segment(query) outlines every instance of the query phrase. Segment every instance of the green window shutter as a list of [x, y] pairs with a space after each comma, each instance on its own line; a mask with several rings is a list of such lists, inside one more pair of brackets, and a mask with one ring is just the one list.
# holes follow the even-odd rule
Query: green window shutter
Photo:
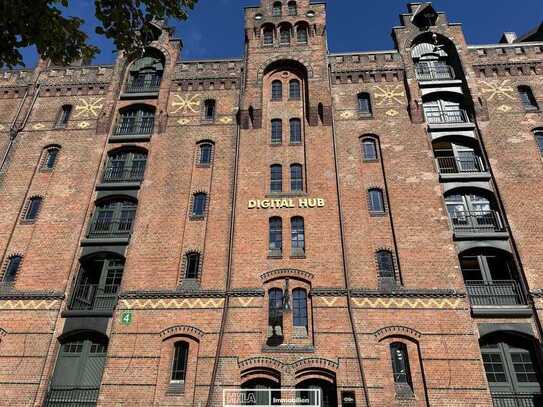
[[106, 358], [106, 347], [105, 345], [93, 342], [87, 342], [90, 347], [85, 361], [82, 366], [81, 379], [80, 385], [83, 387], [92, 387], [96, 388], [100, 386], [102, 376]]
[[78, 341], [76, 342], [70, 342], [63, 344], [57, 361], [52, 382], [52, 386], [55, 388], [62, 388], [73, 387], [77, 385], [79, 368], [80, 368], [80, 364], [83, 353], [84, 341]]

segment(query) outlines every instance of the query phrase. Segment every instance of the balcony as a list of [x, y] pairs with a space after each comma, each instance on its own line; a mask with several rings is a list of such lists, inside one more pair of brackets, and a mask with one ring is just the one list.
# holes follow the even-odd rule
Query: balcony
[[111, 312], [116, 307], [118, 286], [112, 286], [104, 288], [99, 286], [98, 284], [78, 284], [75, 288], [68, 306], [69, 311], [86, 311]]
[[124, 89], [124, 93], [129, 95], [142, 94], [156, 93], [159, 91], [161, 80], [161, 75], [153, 75], [151, 76], [145, 75], [143, 76], [137, 76], [130, 78]]
[[44, 405], [44, 407], [67, 407], [78, 406], [87, 407], [95, 406], [97, 402], [99, 393], [99, 387], [89, 387], [87, 388], [53, 388], [49, 389]]
[[138, 120], [130, 118], [125, 118], [120, 120], [117, 125], [114, 132], [114, 136], [148, 136], [152, 134], [154, 127], [154, 117], [151, 117]]
[[537, 407], [543, 405], [543, 394], [524, 394], [502, 393], [492, 393], [493, 407]]
[[450, 214], [451, 223], [455, 234], [461, 233], [476, 234], [481, 234], [505, 232], [505, 228], [497, 211], [491, 210], [487, 210], [483, 211], [455, 211]]
[[457, 109], [441, 110], [432, 106], [428, 106], [424, 110], [426, 118], [428, 124], [436, 124], [440, 125], [447, 124], [459, 124], [470, 123], [469, 117], [465, 110]]
[[485, 172], [485, 168], [481, 158], [474, 154], [470, 154], [462, 157], [449, 156], [437, 157], [436, 159], [437, 165], [439, 169], [440, 174], [465, 174]]
[[434, 81], [451, 80], [455, 79], [454, 71], [452, 67], [444, 64], [442, 65], [429, 66], [425, 64], [418, 64], [416, 67], [416, 76], [419, 81]]
[[500, 306], [521, 305], [525, 305], [526, 303], [524, 296], [518, 282], [514, 280], [495, 280], [491, 281], [473, 280], [467, 280], [465, 283], [472, 306]]
[[119, 220], [101, 219], [94, 220], [91, 224], [87, 235], [87, 239], [110, 239], [123, 238], [127, 239], [131, 234], [133, 223], [133, 217], [127, 217]]
[[143, 162], [140, 164], [136, 164], [129, 166], [109, 166], [105, 168], [102, 179], [102, 183], [106, 184], [121, 183], [139, 183], [143, 180], [145, 169], [145, 163]]

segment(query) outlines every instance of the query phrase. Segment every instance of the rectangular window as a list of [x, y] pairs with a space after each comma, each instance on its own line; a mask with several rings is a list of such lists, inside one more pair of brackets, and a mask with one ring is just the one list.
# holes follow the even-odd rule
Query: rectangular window
[[272, 165], [271, 168], [270, 189], [271, 192], [282, 192], [282, 166], [280, 165]]
[[61, 128], [66, 127], [67, 123], [68, 124], [69, 120], [72, 110], [72, 106], [70, 105], [63, 105], [61, 108], [59, 116], [57, 120], [56, 128], [57, 127]]
[[533, 362], [530, 353], [525, 351], [515, 351], [511, 353], [511, 358], [516, 377], [519, 383], [537, 383], [537, 376]]
[[486, 373], [487, 379], [489, 383], [506, 383], [507, 381], [504, 364], [499, 352], [486, 352], [482, 354], [484, 366]]
[[282, 121], [279, 119], [273, 119], [271, 123], [271, 143], [274, 144], [281, 144], [282, 142]]
[[9, 258], [3, 277], [3, 282], [8, 283], [12, 283], [15, 279], [17, 273], [22, 259], [21, 256], [13, 256]]
[[269, 249], [271, 254], [280, 254], [282, 250], [282, 219], [278, 217], [270, 218], [269, 225]]
[[290, 122], [290, 143], [294, 144], [298, 144], [302, 142], [301, 121], [300, 119], [291, 119]]
[[369, 205], [369, 209], [370, 213], [377, 213], [375, 214], [384, 213], [385, 211], [383, 195], [382, 191], [378, 189], [373, 189], [368, 192]]
[[299, 217], [294, 217], [291, 221], [291, 244], [292, 254], [297, 255], [305, 253], [305, 237], [304, 222], [303, 218]]
[[27, 220], [35, 220], [38, 214], [40, 207], [41, 207], [42, 199], [38, 197], [34, 197], [29, 200], [27, 211], [26, 211], [24, 219]]
[[372, 114], [370, 98], [369, 94], [365, 93], [362, 93], [358, 95], [358, 109], [359, 113], [367, 115], [371, 115]]
[[197, 253], [189, 253], [186, 257], [186, 263], [187, 261], [186, 267], [185, 278], [190, 279], [194, 279], [198, 278], [198, 274], [200, 255]]
[[186, 376], [188, 353], [189, 348], [187, 342], [177, 342], [174, 347], [174, 356], [172, 368], [171, 382], [182, 382], [185, 380]]

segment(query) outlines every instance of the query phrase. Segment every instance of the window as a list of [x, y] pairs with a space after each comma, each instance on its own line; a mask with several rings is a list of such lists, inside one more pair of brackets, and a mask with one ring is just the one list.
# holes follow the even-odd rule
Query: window
[[284, 26], [280, 28], [280, 43], [284, 45], [290, 44], [291, 36], [291, 30], [290, 26]]
[[384, 204], [383, 193], [381, 189], [376, 188], [368, 190], [368, 196], [369, 210], [371, 214], [381, 214], [385, 212], [385, 208]]
[[158, 92], [164, 69], [164, 56], [155, 50], [153, 49], [147, 49], [143, 57], [137, 60], [131, 65], [125, 88], [125, 93], [150, 93]]
[[213, 147], [212, 144], [208, 143], [202, 143], [199, 148], [200, 152], [199, 157], [199, 164], [202, 165], [207, 165], [211, 164], [212, 158]]
[[103, 201], [98, 204], [91, 223], [88, 238], [112, 238], [129, 236], [132, 230], [133, 223], [135, 216], [137, 207], [136, 203], [127, 199], [123, 199], [115, 200], [111, 200]]
[[395, 272], [394, 261], [393, 256], [391, 252], [387, 250], [381, 250], [376, 253], [379, 275], [380, 278], [395, 278]]
[[179, 341], [174, 344], [174, 354], [172, 366], [171, 378], [171, 382], [177, 383], [185, 381], [186, 376], [188, 355], [189, 347], [188, 343], [183, 341]]
[[282, 100], [282, 82], [279, 80], [274, 80], [272, 83], [272, 99], [273, 101], [277, 101]]
[[300, 81], [295, 79], [289, 81], [289, 99], [295, 100], [299, 100], [301, 97]]
[[102, 182], [106, 183], [129, 182], [139, 182], [143, 180], [147, 158], [147, 152], [144, 150], [129, 149], [131, 150], [115, 150], [109, 154], [103, 177]]
[[64, 128], [68, 124], [71, 114], [73, 107], [72, 105], [63, 105], [60, 110], [57, 121], [56, 126], [58, 128]]
[[362, 141], [362, 150], [363, 160], [366, 161], [373, 161], [378, 159], [377, 146], [376, 140], [373, 138], [364, 138]]
[[192, 215], [192, 216], [197, 217], [203, 217], [205, 212], [207, 197], [208, 196], [204, 193], [196, 193], [193, 198]]
[[446, 206], [451, 224], [455, 232], [468, 232], [472, 233], [487, 232], [498, 232], [504, 229], [500, 214], [496, 209], [495, 202], [491, 195], [484, 191], [475, 189], [473, 190], [454, 190], [445, 197]]
[[280, 2], [276, 2], [273, 4], [272, 15], [275, 17], [281, 16], [282, 14], [282, 3]]
[[55, 147], [50, 147], [46, 149], [44, 159], [42, 166], [42, 169], [50, 170], [53, 169], [56, 163], [59, 152], [59, 148]]
[[302, 139], [301, 124], [301, 120], [297, 118], [293, 118], [295, 119], [290, 119], [290, 143], [293, 144], [297, 144], [301, 143]]
[[155, 113], [154, 108], [147, 106], [131, 106], [120, 111], [119, 118], [116, 130], [115, 135], [119, 136], [144, 135], [148, 135], [153, 132], [154, 124], [154, 115]]
[[307, 301], [307, 295], [305, 290], [297, 288], [293, 290], [293, 324], [295, 328], [298, 327], [305, 328], [305, 332], [307, 333], [308, 324]]
[[404, 343], [397, 342], [390, 344], [391, 359], [394, 378], [394, 383], [402, 385], [407, 385], [411, 388], [412, 383], [409, 364], [407, 349], [406, 345]]
[[281, 144], [282, 142], [282, 120], [280, 119], [273, 119], [271, 122], [271, 143], [274, 144]]
[[443, 98], [438, 98], [427, 100], [423, 102], [423, 109], [427, 123], [432, 124], [466, 123], [470, 121], [470, 119], [460, 99], [457, 99], [450, 95], [451, 100]]
[[270, 184], [270, 191], [273, 192], [282, 192], [282, 166], [277, 164], [275, 164], [270, 167], [271, 171]]
[[29, 199], [28, 204], [26, 211], [24, 215], [24, 220], [30, 221], [36, 219], [40, 209], [42, 202], [42, 198], [40, 197], [33, 197]]
[[372, 115], [372, 110], [371, 106], [370, 95], [367, 93], [361, 93], [357, 95], [358, 105], [358, 109], [359, 113], [366, 115]]
[[291, 169], [290, 173], [291, 181], [291, 191], [294, 192], [298, 192], [303, 191], [303, 169], [302, 165], [298, 164], [292, 164], [290, 168]]
[[272, 26], [265, 26], [263, 30], [263, 44], [266, 45], [273, 45], [274, 41], [274, 27]]
[[543, 130], [536, 130], [534, 133], [535, 138], [540, 152], [543, 156]]
[[207, 99], [204, 103], [204, 120], [211, 121], [213, 121], [215, 117], [215, 110], [216, 104], [215, 100], [211, 99]]
[[186, 259], [185, 276], [186, 279], [197, 279], [199, 275], [200, 255], [200, 254], [195, 252], [191, 252], [186, 255]]
[[7, 283], [13, 283], [15, 280], [16, 275], [19, 269], [22, 259], [22, 257], [18, 255], [14, 255], [14, 256], [9, 257], [4, 273], [2, 280], [2, 282]]
[[294, 1], [290, 1], [288, 4], [288, 12], [289, 16], [293, 16], [297, 15], [297, 3]]
[[304, 25], [298, 25], [296, 30], [297, 34], [297, 42], [303, 44], [307, 44], [308, 42], [308, 31], [306, 26]]
[[537, 110], [539, 109], [538, 105], [531, 88], [528, 86], [522, 85], [524, 86], [519, 86], [518, 89], [519, 95], [524, 108], [527, 111], [532, 111]]
[[280, 255], [282, 251], [282, 219], [279, 217], [273, 217], [269, 219], [269, 250], [271, 255]]
[[301, 217], [293, 217], [291, 220], [291, 249], [293, 255], [303, 255], [305, 251], [305, 242], [304, 219]]
[[283, 291], [278, 288], [273, 288], [269, 290], [269, 325], [270, 331], [268, 336], [277, 336], [282, 337], [283, 335], [282, 329], [283, 325]]

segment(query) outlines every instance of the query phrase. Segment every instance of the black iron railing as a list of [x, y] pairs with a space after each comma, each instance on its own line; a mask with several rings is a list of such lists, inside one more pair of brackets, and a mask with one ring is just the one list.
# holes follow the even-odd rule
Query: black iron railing
[[127, 135], [131, 136], [144, 135], [148, 135], [152, 134], [154, 126], [154, 117], [150, 117], [138, 120], [133, 118], [121, 118], [116, 127], [114, 134], [117, 136]]
[[139, 182], [143, 180], [144, 173], [145, 169], [145, 162], [142, 162], [138, 164], [134, 164], [130, 166], [107, 166], [104, 170], [102, 182], [106, 183], [131, 182]]
[[426, 119], [429, 124], [446, 124], [465, 123], [469, 123], [469, 117], [465, 111], [461, 109], [452, 109], [442, 110], [437, 107], [429, 106], [431, 107], [426, 106], [424, 110], [426, 117]]
[[97, 387], [81, 388], [77, 388], [53, 388], [49, 389], [45, 402], [44, 407], [76, 407], [95, 406], [98, 400], [99, 388]]
[[487, 210], [485, 211], [456, 211], [450, 214], [452, 225], [455, 232], [483, 233], [494, 232], [503, 232], [505, 229], [498, 212], [491, 210]]
[[105, 238], [128, 237], [132, 231], [133, 221], [133, 217], [128, 217], [118, 220], [111, 220], [97, 219], [93, 220], [90, 226], [87, 236], [89, 238]]
[[441, 65], [429, 66], [425, 64], [418, 64], [416, 67], [416, 75], [418, 80], [448, 80], [456, 78], [452, 67], [447, 65]]
[[125, 89], [125, 93], [154, 93], [159, 91], [161, 79], [161, 75], [155, 75], [151, 76], [138, 76], [132, 77], [126, 85]]
[[523, 293], [518, 282], [514, 280], [495, 280], [491, 281], [473, 280], [467, 280], [465, 283], [470, 300], [473, 305], [495, 305], [499, 306], [506, 305], [521, 305], [526, 303]]
[[68, 308], [75, 311], [112, 311], [115, 307], [117, 300], [117, 288], [111, 290], [111, 287], [107, 290], [95, 284], [78, 284], [74, 290]]
[[452, 156], [443, 157], [439, 157], [436, 159], [440, 173], [443, 174], [470, 173], [475, 173], [484, 172], [485, 168], [481, 159], [481, 158], [474, 154], [469, 156], [467, 155], [460, 158]]
[[538, 407], [543, 406], [543, 394], [524, 394], [502, 393], [492, 393], [493, 407]]

